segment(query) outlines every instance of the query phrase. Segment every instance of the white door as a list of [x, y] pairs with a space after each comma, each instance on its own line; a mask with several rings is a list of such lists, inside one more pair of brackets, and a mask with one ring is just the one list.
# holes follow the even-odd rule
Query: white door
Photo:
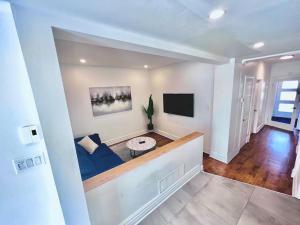
[[258, 80], [256, 81], [255, 90], [255, 94], [253, 102], [254, 102], [253, 116], [253, 120], [252, 127], [251, 129], [253, 133], [257, 133], [263, 127], [264, 123], [264, 111], [265, 107], [263, 104], [263, 103], [265, 99], [265, 82], [262, 80]]
[[253, 133], [257, 133], [258, 121], [258, 119], [260, 111], [260, 100], [261, 86], [262, 80], [257, 80], [255, 86], [254, 96], [253, 103], [254, 106], [253, 111], [253, 122], [251, 128], [251, 129]]
[[249, 142], [251, 131], [250, 127], [251, 117], [252, 105], [254, 88], [255, 84], [255, 78], [246, 76], [244, 82], [243, 94], [242, 99], [242, 110], [241, 117], [240, 136], [240, 145], [239, 143], [240, 148], [244, 146], [247, 142]]
[[298, 91], [300, 80], [298, 79], [294, 79], [290, 80], [281, 80], [275, 81], [273, 96], [274, 101], [273, 102], [273, 108], [269, 116], [269, 124], [276, 127], [292, 131], [294, 128], [298, 110], [299, 100], [299, 91]]

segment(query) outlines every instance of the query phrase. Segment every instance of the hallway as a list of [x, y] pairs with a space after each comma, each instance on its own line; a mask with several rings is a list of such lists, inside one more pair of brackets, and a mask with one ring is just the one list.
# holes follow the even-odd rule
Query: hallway
[[295, 149], [298, 141], [298, 132], [289, 132], [268, 126], [265, 126], [260, 132], [251, 136], [250, 142], [243, 147], [240, 152], [229, 164], [225, 164], [214, 159], [205, 154], [203, 163], [205, 172], [211, 173], [236, 180], [270, 189], [276, 191], [291, 195], [292, 191], [292, 182], [291, 173], [294, 166], [296, 155]]
[[275, 192], [262, 188], [249, 185], [229, 179], [203, 172], [201, 172], [168, 199], [141, 222], [140, 225], [299, 225], [300, 215], [300, 200], [293, 197]]

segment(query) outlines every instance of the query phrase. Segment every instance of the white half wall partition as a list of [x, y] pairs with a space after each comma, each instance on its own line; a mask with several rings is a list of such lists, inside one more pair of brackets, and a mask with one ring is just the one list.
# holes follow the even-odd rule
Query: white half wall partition
[[109, 225], [124, 224], [129, 225], [137, 224], [174, 193], [201, 171], [202, 167], [203, 143], [203, 135], [197, 132], [193, 133], [135, 159], [121, 165], [111, 170], [98, 175], [85, 181], [87, 203], [90, 215], [91, 223], [96, 225]]

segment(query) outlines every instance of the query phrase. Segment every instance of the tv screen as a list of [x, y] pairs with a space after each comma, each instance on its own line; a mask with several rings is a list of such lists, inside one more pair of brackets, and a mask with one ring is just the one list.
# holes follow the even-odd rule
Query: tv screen
[[163, 94], [163, 100], [164, 112], [166, 113], [185, 116], [191, 117], [194, 117], [194, 94]]

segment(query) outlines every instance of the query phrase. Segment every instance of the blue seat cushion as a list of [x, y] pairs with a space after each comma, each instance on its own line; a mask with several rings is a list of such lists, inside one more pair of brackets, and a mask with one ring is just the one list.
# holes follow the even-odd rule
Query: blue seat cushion
[[83, 147], [76, 143], [76, 139], [75, 141], [76, 151], [78, 159], [81, 174], [82, 180], [85, 180], [94, 176], [98, 174], [113, 168], [123, 163], [125, 162], [105, 144], [101, 144], [95, 151], [93, 154], [89, 154]]
[[82, 179], [83, 180], [85, 180], [96, 175], [97, 173], [96, 167], [95, 166], [93, 162], [88, 158], [88, 154], [87, 154], [86, 150], [83, 149], [80, 145], [76, 145], [76, 150], [79, 166]]
[[93, 160], [93, 159], [97, 159], [105, 157], [112, 154], [116, 154], [109, 148], [108, 148], [106, 144], [101, 144], [94, 152], [93, 154], [88, 154], [88, 157]]
[[114, 167], [123, 163], [125, 162], [115, 153], [105, 144], [101, 144], [94, 153], [88, 156], [91, 161], [93, 161], [94, 164], [96, 168], [100, 169], [101, 170], [97, 170], [101, 172], [106, 171], [100, 168], [107, 168], [110, 169]]
[[[100, 146], [101, 144], [101, 140], [98, 134], [96, 132], [95, 134], [89, 135], [88, 136], [90, 139], [98, 145]], [[76, 144], [84, 138], [85, 137], [77, 137], [79, 138], [75, 138], [74, 140]]]
[[97, 173], [101, 173], [111, 169], [115, 167], [124, 163], [124, 162], [118, 155], [114, 154], [110, 155], [102, 158], [100, 158], [96, 161], [98, 162], [94, 164], [96, 168]]

